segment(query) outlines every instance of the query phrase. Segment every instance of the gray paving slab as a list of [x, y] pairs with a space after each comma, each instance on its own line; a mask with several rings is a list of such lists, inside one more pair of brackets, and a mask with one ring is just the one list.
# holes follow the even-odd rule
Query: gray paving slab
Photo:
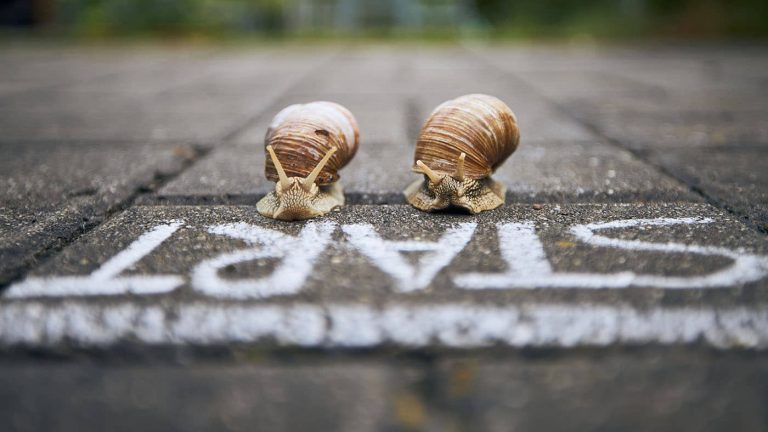
[[[766, 198], [762, 192], [764, 186], [762, 157], [768, 138], [765, 78], [766, 51], [762, 49], [731, 50], [703, 49], [651, 52], [638, 51], [623, 55], [621, 63], [607, 56], [596, 56], [594, 66], [567, 56], [560, 59], [551, 56], [537, 68], [524, 69], [480, 49], [479, 54], [483, 59], [529, 84], [559, 106], [561, 110], [616, 143], [632, 150], [645, 160], [684, 182], [710, 200], [743, 216], [764, 231]], [[570, 64], [576, 71], [566, 70]]]
[[645, 204], [547, 205], [538, 210], [530, 205], [513, 205], [477, 216], [423, 213], [406, 206], [349, 206], [323, 220], [305, 223], [276, 222], [259, 216], [253, 206], [138, 206], [112, 218], [55, 257], [32, 271], [27, 279], [7, 288], [0, 305], [0, 323], [14, 321], [14, 325], [0, 326], [0, 343], [6, 346], [110, 345], [121, 342], [215, 344], [234, 342], [308, 346], [378, 346], [383, 345], [472, 347], [499, 344], [525, 347], [700, 343], [717, 347], [767, 347], [768, 262], [766, 238], [734, 218], [706, 204]]
[[178, 62], [183, 62], [206, 54], [206, 50], [181, 48], [175, 50], [157, 49], [147, 47], [138, 49], [124, 47], [118, 50], [103, 48], [86, 48], [31, 46], [20, 47], [0, 46], [0, 60], [4, 66], [0, 74], [0, 81], [4, 86], [4, 95], [16, 93], [19, 88], [24, 89], [60, 87], [75, 87], [122, 75], [135, 74], [139, 75]]
[[173, 111], [157, 111], [142, 108], [128, 111], [63, 112], [59, 111], [45, 112], [25, 112], [15, 111], [3, 116], [0, 125], [6, 132], [6, 140], [19, 141], [87, 140], [96, 141], [141, 140], [166, 141], [189, 141], [201, 143], [209, 143], [220, 139], [249, 118], [241, 113], [201, 112], [186, 113]]
[[767, 420], [761, 407], [767, 402], [763, 386], [768, 370], [762, 357], [753, 357], [692, 355], [679, 352], [645, 353], [641, 352], [559, 358], [538, 357], [537, 361], [523, 362], [500, 358], [491, 360], [474, 357], [447, 360], [441, 364], [435, 381], [439, 388], [433, 392], [441, 398], [435, 405], [440, 406], [458, 428], [487, 431], [534, 430], [566, 431], [571, 430], [688, 430], [715, 431], [734, 428], [741, 430], [759, 431], [765, 429]]
[[[571, 78], [584, 77], [585, 81], [594, 82], [590, 77], [604, 73], [614, 77], [620, 76], [650, 86], [663, 88], [668, 91], [700, 91], [704, 88], [714, 89], [718, 88], [734, 90], [754, 86], [765, 78], [766, 48], [760, 45], [746, 46], [732, 44], [718, 48], [711, 45], [696, 47], [675, 45], [667, 46], [655, 45], [617, 46], [577, 44], [566, 46], [533, 44], [514, 46], [470, 46], [471, 50], [509, 70], [524, 74], [541, 72], [544, 79], [548, 73], [563, 73], [562, 78], [568, 80], [568, 72], [572, 73]], [[609, 81], [604, 87], [596, 86], [596, 91], [611, 89]], [[564, 91], [580, 91], [578, 85]]]
[[64, 241], [83, 228], [97, 223], [110, 211], [136, 192], [139, 187], [151, 185], [156, 179], [179, 171], [186, 162], [195, 156], [195, 150], [182, 144], [155, 145], [129, 142], [108, 144], [75, 142], [25, 143], [5, 143], [0, 144], [0, 215], [0, 244], [0, 284], [16, 276], [20, 269], [34, 261], [34, 256], [47, 248]]
[[84, 365], [14, 366], [0, 366], [0, 399], [3, 403], [0, 425], [5, 431], [56, 430], [62, 431], [101, 430], [129, 431], [134, 430], [196, 431], [209, 430], [298, 430], [377, 431], [399, 425], [395, 413], [398, 395], [405, 383], [399, 375], [408, 375], [385, 365], [359, 363], [343, 364], [324, 365], [241, 366], [233, 367], [204, 366], [188, 369], [170, 366], [119, 367], [111, 368]]
[[[180, 88], [205, 78], [218, 71], [220, 67], [235, 60], [254, 62], [265, 61], [269, 56], [272, 50], [250, 50], [246, 53], [239, 52], [235, 53], [231, 50], [201, 49], [189, 51], [183, 49], [179, 52], [164, 50], [159, 52], [160, 60], [150, 63], [140, 63], [141, 58], [152, 57], [151, 53], [147, 56], [139, 54], [133, 62], [139, 61], [139, 65], [123, 70], [118, 69], [109, 74], [104, 74], [90, 80], [78, 80], [60, 88], [74, 92], [128, 92], [142, 94], [151, 94], [170, 89]], [[80, 59], [74, 63], [74, 67], [85, 69], [91, 68], [95, 62], [97, 67], [100, 61], [107, 64], [120, 63], [122, 49], [107, 54], [102, 57]]]
[[763, 385], [767, 371], [763, 358], [754, 355], [713, 353], [702, 350], [688, 350], [587, 353], [539, 353], [535, 355], [498, 354], [450, 355], [433, 362], [400, 355], [382, 359], [363, 357], [321, 358], [299, 354], [274, 357], [261, 352], [233, 349], [241, 364], [193, 362], [184, 366], [163, 364], [116, 365], [72, 364], [3, 364], [0, 368], [3, 431], [54, 429], [64, 431], [88, 429], [133, 430], [138, 428], [153, 430], [250, 430], [254, 428], [274, 430], [438, 430], [506, 431], [515, 428], [543, 430], [605, 429], [674, 431], [691, 427], [704, 431], [734, 428], [746, 431], [763, 431], [766, 420], [761, 408], [766, 403]]
[[671, 149], [655, 153], [651, 156], [669, 170], [678, 173], [685, 180], [724, 205], [748, 217], [750, 221], [768, 233], [768, 171], [765, 167], [765, 161], [768, 156], [768, 145], [751, 147], [731, 147], [712, 149]]
[[[319, 50], [313, 53], [291, 50], [276, 54], [271, 51], [255, 50], [230, 52], [150, 63], [143, 67], [107, 74], [94, 79], [11, 94], [0, 102], [0, 125], [4, 140], [28, 141], [43, 140], [181, 140], [209, 143], [219, 140], [250, 120], [310, 70], [327, 59], [333, 50]], [[86, 59], [77, 64], [86, 69], [91, 65]], [[304, 63], [302, 69], [294, 66], [300, 61]]]
[[593, 126], [602, 134], [630, 148], [639, 150], [658, 151], [661, 155], [666, 149], [675, 148], [681, 149], [690, 148], [754, 146], [757, 145], [768, 146], [768, 123], [765, 116], [768, 110], [733, 111], [725, 110], [716, 106], [705, 110], [661, 110], [651, 109], [637, 110], [613, 104], [609, 100], [598, 106], [584, 101], [565, 104], [566, 109], [576, 117]]

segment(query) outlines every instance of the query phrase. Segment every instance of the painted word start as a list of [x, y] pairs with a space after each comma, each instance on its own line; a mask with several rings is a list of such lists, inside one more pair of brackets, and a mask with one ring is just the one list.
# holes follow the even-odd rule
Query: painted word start
[[[687, 289], [731, 286], [759, 280], [768, 275], [768, 257], [737, 249], [676, 243], [662, 243], [611, 238], [600, 234], [602, 230], [629, 228], [705, 224], [714, 222], [708, 218], [652, 218], [574, 225], [569, 232], [580, 242], [595, 247], [664, 253], [685, 253], [728, 258], [730, 264], [709, 274], [689, 276], [664, 276], [631, 272], [607, 273], [555, 272], [550, 263], [532, 222], [500, 223], [496, 225], [501, 257], [507, 264], [506, 271], [498, 273], [466, 273], [451, 276], [455, 286], [464, 290], [555, 288], [614, 289], [633, 287], [652, 287], [668, 289]], [[326, 248], [337, 225], [332, 222], [309, 222], [296, 237], [248, 223], [218, 224], [207, 228], [209, 233], [244, 241], [250, 248], [224, 253], [201, 261], [190, 271], [190, 286], [196, 291], [215, 298], [240, 299], [261, 299], [273, 296], [296, 294], [301, 290], [317, 259]], [[183, 221], [174, 220], [155, 226], [87, 276], [30, 277], [11, 286], [3, 296], [9, 298], [167, 293], [184, 284], [185, 280], [181, 275], [121, 275], [169, 238], [184, 225]], [[392, 278], [394, 290], [403, 293], [421, 290], [465, 248], [475, 232], [477, 223], [460, 223], [446, 230], [438, 241], [395, 241], [383, 239], [371, 224], [347, 224], [340, 226], [350, 245]], [[270, 275], [258, 278], [228, 279], [218, 275], [221, 268], [259, 259], [276, 259], [278, 263]], [[422, 252], [417, 262], [411, 263], [402, 253]]]

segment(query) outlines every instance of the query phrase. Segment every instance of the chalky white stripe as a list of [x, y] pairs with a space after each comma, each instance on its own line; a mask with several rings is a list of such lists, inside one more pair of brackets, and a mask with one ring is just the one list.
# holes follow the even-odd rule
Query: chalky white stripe
[[148, 232], [143, 234], [125, 249], [110, 259], [89, 275], [75, 276], [56, 276], [30, 277], [11, 286], [3, 295], [7, 298], [20, 298], [34, 296], [108, 295], [133, 294], [155, 294], [168, 292], [183, 284], [184, 280], [180, 275], [135, 275], [120, 277], [121, 273], [129, 269], [169, 238], [184, 225], [182, 221], [173, 220], [163, 224], [158, 225]]
[[85, 346], [107, 346], [124, 340], [150, 344], [188, 344], [205, 345], [238, 342], [247, 343], [264, 342], [287, 346], [316, 347], [373, 347], [383, 345], [414, 347], [437, 346], [468, 348], [489, 346], [542, 347], [600, 346], [649, 343], [665, 345], [697, 343], [718, 348], [768, 348], [768, 307], [703, 308], [641, 308], [587, 304], [554, 304], [490, 306], [457, 303], [435, 305], [392, 304], [377, 308], [365, 305], [340, 304], [323, 307], [308, 304], [280, 305], [186, 303], [167, 307], [129, 303], [110, 304], [70, 301], [54, 304], [37, 301], [15, 301], [0, 305], [0, 345], [56, 346], [63, 343]]

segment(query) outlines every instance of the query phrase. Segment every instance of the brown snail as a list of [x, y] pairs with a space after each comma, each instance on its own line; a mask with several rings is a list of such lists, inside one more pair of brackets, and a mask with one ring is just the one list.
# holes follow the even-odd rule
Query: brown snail
[[313, 102], [305, 104], [297, 104], [286, 107], [273, 118], [265, 137], [265, 147], [268, 157], [265, 166], [265, 176], [276, 184], [275, 189], [257, 203], [257, 211], [267, 217], [283, 220], [298, 220], [321, 216], [344, 204], [344, 195], [340, 185], [338, 171], [348, 163], [356, 153], [359, 142], [359, 132], [356, 120], [349, 110], [338, 104], [330, 102]]
[[505, 199], [505, 186], [489, 177], [517, 148], [519, 141], [519, 131], [515, 115], [506, 104], [494, 97], [481, 94], [470, 94], [443, 103], [432, 112], [420, 131], [415, 151], [413, 171], [424, 174], [424, 179], [415, 182], [404, 190], [407, 201], [416, 208], [425, 211], [441, 210], [451, 206], [465, 209], [474, 214], [501, 206]]

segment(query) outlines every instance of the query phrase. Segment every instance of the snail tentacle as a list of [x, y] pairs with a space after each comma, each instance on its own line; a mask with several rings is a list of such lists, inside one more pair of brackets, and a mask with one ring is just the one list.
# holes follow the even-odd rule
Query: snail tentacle
[[441, 179], [440, 176], [433, 171], [425, 164], [420, 160], [419, 159], [416, 163], [421, 170], [422, 173], [426, 175], [429, 179], [431, 183], [436, 183], [434, 184], [440, 183]]
[[464, 166], [466, 155], [466, 153], [462, 152], [457, 160], [456, 164], [456, 168], [453, 175], [454, 178], [459, 181], [463, 181], [464, 179]]
[[302, 184], [305, 190], [309, 191], [314, 184], [318, 176], [328, 161], [333, 155], [337, 151], [336, 147], [334, 147], [329, 150], [321, 161], [317, 164], [313, 170], [302, 182]]
[[266, 149], [268, 152], [277, 171], [279, 178], [279, 182], [282, 188], [288, 188], [290, 185], [290, 181], [283, 168], [279, 160], [276, 155], [272, 146], [267, 146]]

